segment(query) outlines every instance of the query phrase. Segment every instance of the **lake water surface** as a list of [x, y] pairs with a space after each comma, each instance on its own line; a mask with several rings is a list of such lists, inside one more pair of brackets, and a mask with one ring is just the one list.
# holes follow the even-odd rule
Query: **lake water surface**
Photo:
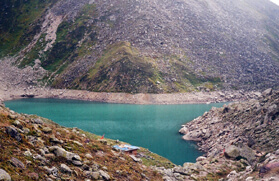
[[7, 101], [4, 105], [15, 111], [21, 113], [34, 114], [48, 118], [61, 125], [68, 127], [77, 127], [86, 131], [99, 135], [105, 134], [105, 137], [127, 142], [134, 145], [147, 148], [151, 151], [167, 158], [176, 164], [181, 165], [185, 162], [195, 162], [195, 159], [203, 153], [198, 151], [196, 145], [193, 143], [182, 140], [181, 136], [178, 132], [182, 124], [190, 121], [201, 115], [213, 107], [221, 107], [224, 103], [212, 104], [166, 105], [143, 105], [115, 104], [101, 103], [72, 100], [46, 99], [21, 99], [19, 100]]

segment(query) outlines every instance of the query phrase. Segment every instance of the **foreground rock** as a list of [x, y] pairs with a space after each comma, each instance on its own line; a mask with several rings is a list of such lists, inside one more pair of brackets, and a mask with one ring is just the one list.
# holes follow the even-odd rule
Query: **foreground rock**
[[0, 170], [0, 180], [3, 181], [11, 181], [11, 177], [10, 176], [5, 170], [1, 169]]
[[[205, 178], [209, 179], [209, 177], [215, 176], [216, 179], [222, 177], [226, 180], [259, 180], [263, 178], [263, 180], [268, 180], [273, 177], [278, 180], [276, 173], [279, 169], [279, 136], [278, 132], [279, 126], [279, 91], [268, 89], [262, 93], [262, 98], [258, 99], [253, 99], [247, 102], [233, 103], [225, 105], [221, 108], [213, 108], [202, 116], [183, 126], [179, 132], [185, 135], [182, 137], [187, 140], [197, 141], [199, 148], [206, 153], [206, 158], [200, 158], [197, 160], [205, 169], [207, 173]], [[201, 168], [195, 169], [195, 173], [194, 177], [187, 171], [190, 167], [184, 164], [184, 168], [178, 173], [186, 175], [190, 175], [192, 179], [199, 178], [203, 178], [200, 174], [205, 170]]]

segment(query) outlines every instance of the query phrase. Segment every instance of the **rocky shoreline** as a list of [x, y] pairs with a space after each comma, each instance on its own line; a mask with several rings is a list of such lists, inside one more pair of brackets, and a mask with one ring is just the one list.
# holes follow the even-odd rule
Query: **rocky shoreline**
[[248, 92], [246, 91], [217, 91], [209, 92], [205, 90], [198, 92], [180, 93], [158, 94], [151, 94], [141, 93], [137, 94], [123, 93], [92, 92], [84, 90], [55, 89], [49, 88], [39, 82], [46, 74], [46, 71], [41, 67], [39, 61], [32, 67], [28, 66], [23, 69], [19, 69], [11, 64], [16, 61], [11, 58], [0, 60], [0, 101], [4, 101], [23, 98], [48, 98], [71, 99], [91, 101], [113, 103], [138, 104], [191, 104], [223, 102], [228, 102], [243, 101], [254, 98], [257, 98], [261, 96], [261, 92], [253, 91]]
[[257, 98], [262, 95], [258, 92], [244, 92], [240, 91], [230, 92], [232, 91], [224, 92], [220, 91], [210, 92], [199, 92], [183, 93], [161, 94], [146, 94], [142, 93], [138, 94], [120, 93], [93, 92], [91, 92], [84, 90], [52, 89], [48, 88], [37, 88], [35, 87], [31, 89], [23, 89], [15, 88], [7, 90], [0, 90], [0, 100], [4, 101], [23, 98], [50, 98], [67, 99], [71, 99], [91, 101], [111, 103], [136, 104], [202, 104], [209, 103], [228, 102], [243, 101], [247, 100], [251, 98]]
[[[225, 180], [271, 180], [278, 181], [279, 161], [279, 144], [278, 140], [279, 136], [278, 132], [279, 126], [279, 91], [275, 91], [268, 89], [262, 93], [261, 98], [238, 103], [232, 103], [221, 108], [213, 108], [208, 112], [192, 121], [182, 126], [179, 132], [184, 135], [182, 139], [196, 141], [200, 149], [206, 153], [205, 157], [197, 158], [197, 163], [201, 163], [201, 167], [196, 169], [197, 174], [205, 170], [219, 176], [222, 175]], [[181, 169], [185, 171], [187, 167], [185, 164]]]

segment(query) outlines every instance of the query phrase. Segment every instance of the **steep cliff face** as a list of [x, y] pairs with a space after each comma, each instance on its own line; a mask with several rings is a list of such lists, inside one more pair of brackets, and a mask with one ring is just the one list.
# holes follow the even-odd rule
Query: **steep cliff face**
[[146, 0], [142, 1], [134, 0], [107, 0], [57, 1], [47, 0], [43, 1], [1, 1], [2, 12], [0, 22], [1, 56], [17, 56], [16, 64], [21, 67], [33, 66], [36, 59], [40, 60], [43, 68], [50, 72], [41, 81], [56, 88], [68, 88], [116, 92], [147, 92], [151, 93], [192, 91], [202, 87], [209, 89], [255, 89], [278, 86], [279, 59], [278, 20], [279, 8], [267, 0], [222, 1], [218, 0], [195, 1], [177, 0], [170, 1], [162, 0]]

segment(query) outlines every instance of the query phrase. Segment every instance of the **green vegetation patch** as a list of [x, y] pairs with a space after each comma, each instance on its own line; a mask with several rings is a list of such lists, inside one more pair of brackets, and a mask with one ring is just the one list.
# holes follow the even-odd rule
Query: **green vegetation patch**
[[[95, 35], [96, 37], [96, 27], [90, 21], [94, 20], [94, 17], [96, 17], [96, 10], [95, 5], [85, 5], [81, 12], [79, 14], [74, 21], [64, 20], [59, 26], [57, 32], [57, 38], [54, 44], [52, 49], [47, 53], [47, 57], [42, 62], [42, 66], [46, 69], [52, 72], [56, 72], [58, 74], [62, 73], [67, 67], [71, 63], [77, 59], [81, 56], [87, 54], [88, 52], [87, 46], [92, 46], [96, 40]], [[85, 41], [81, 43], [81, 42], [88, 33], [89, 37]]]
[[42, 23], [41, 16], [46, 11], [47, 7], [51, 6], [55, 1], [53, 0], [24, 0], [26, 1], [18, 0], [2, 0], [0, 3], [0, 57], [11, 56], [17, 53], [21, 49], [30, 43], [35, 35], [41, 30], [40, 28]]
[[[78, 78], [72, 83], [71, 88], [80, 89], [85, 89], [95, 91], [123, 92], [129, 92], [133, 93], [144, 92], [158, 92], [158, 87], [154, 83], [158, 76], [154, 72], [155, 67], [151, 64], [153, 60], [146, 57], [142, 57], [137, 49], [131, 46], [130, 42], [119, 42], [110, 46], [104, 51], [102, 56], [98, 59], [93, 68], [92, 68], [83, 76]], [[57, 79], [54, 83], [54, 86], [57, 87], [61, 86], [61, 80]]]

